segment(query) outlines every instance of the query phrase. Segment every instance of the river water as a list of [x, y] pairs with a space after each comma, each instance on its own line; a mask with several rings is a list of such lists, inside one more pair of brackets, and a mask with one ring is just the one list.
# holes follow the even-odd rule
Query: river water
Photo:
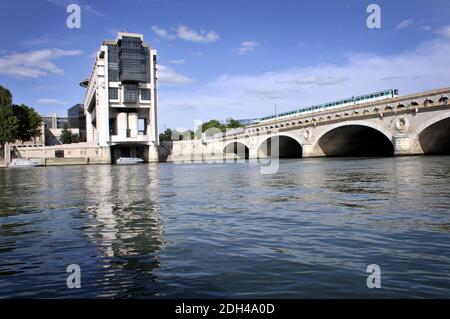
[[[0, 169], [0, 297], [109, 297], [138, 298], [195, 297], [269, 298], [360, 297], [376, 298], [383, 297], [450, 297], [450, 157], [446, 156], [422, 157], [338, 159], [334, 158], [282, 160], [278, 174], [262, 175], [258, 165], [244, 164], [155, 164], [131, 166], [94, 166], [48, 167], [25, 169]], [[77, 263], [81, 270], [81, 289], [68, 289], [66, 266]], [[366, 267], [375, 263], [381, 268], [381, 289], [368, 289]]]

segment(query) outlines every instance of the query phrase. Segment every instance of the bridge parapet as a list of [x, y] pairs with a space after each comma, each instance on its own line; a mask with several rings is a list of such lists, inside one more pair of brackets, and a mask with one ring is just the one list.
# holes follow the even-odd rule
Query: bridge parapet
[[288, 119], [284, 118], [268, 122], [248, 125], [243, 132], [236, 134], [228, 134], [219, 138], [206, 140], [206, 144], [219, 141], [226, 142], [235, 139], [239, 139], [262, 134], [271, 134], [275, 131], [283, 131], [302, 128], [313, 127], [321, 125], [331, 124], [337, 122], [361, 119], [394, 116], [414, 112], [427, 111], [448, 105], [450, 96], [450, 87], [439, 89], [397, 97], [389, 99], [334, 109], [329, 110], [325, 110], [310, 114], [300, 114], [297, 116], [293, 116]]

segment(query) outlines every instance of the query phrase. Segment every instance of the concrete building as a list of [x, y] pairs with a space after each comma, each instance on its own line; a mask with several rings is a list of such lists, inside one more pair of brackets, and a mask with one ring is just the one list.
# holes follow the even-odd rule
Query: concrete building
[[68, 125], [70, 129], [78, 129], [79, 133], [79, 141], [82, 142], [86, 141], [86, 121], [84, 112], [84, 108], [83, 104], [77, 104], [72, 107], [68, 109]]
[[138, 157], [148, 161], [158, 161], [158, 131], [157, 108], [158, 104], [157, 85], [157, 52], [144, 42], [143, 34], [119, 33], [117, 39], [113, 41], [104, 41], [97, 54], [95, 63], [90, 78], [80, 83], [86, 90], [83, 106], [86, 119], [86, 142], [95, 142], [101, 147], [104, 160], [114, 161], [120, 157]]
[[61, 139], [61, 135], [65, 124], [67, 124], [70, 131], [74, 134], [80, 135], [80, 130], [79, 125], [71, 125], [70, 118], [68, 117], [59, 117], [55, 114], [48, 116], [41, 116], [43, 122], [45, 127], [45, 139], [43, 144], [46, 146], [51, 146], [58, 145], [62, 144]]

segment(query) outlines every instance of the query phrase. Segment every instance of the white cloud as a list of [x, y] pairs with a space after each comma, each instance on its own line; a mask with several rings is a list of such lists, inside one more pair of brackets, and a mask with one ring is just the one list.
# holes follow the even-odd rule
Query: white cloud
[[107, 17], [107, 15], [103, 12], [97, 9], [91, 5], [85, 5], [82, 9], [82, 13], [83, 11], [95, 16], [103, 18]]
[[41, 98], [36, 100], [37, 104], [42, 105], [63, 105], [67, 104], [66, 102], [58, 99], [50, 98]]
[[202, 30], [198, 32], [189, 28], [186, 26], [179, 26], [176, 31], [177, 33], [178, 38], [186, 41], [204, 43], [208, 43], [217, 41], [220, 37], [219, 36], [215, 31], [211, 31], [207, 32]]
[[214, 31], [205, 32], [204, 30], [198, 31], [193, 30], [186, 26], [183, 25], [176, 28], [174, 32], [168, 30], [157, 26], [152, 26], [152, 31], [160, 38], [168, 40], [174, 40], [177, 38], [185, 41], [201, 43], [211, 43], [217, 41], [221, 37]]
[[411, 18], [409, 19], [403, 20], [403, 21], [399, 23], [396, 27], [396, 29], [404, 29], [410, 27], [413, 23], [413, 19]]
[[168, 62], [172, 64], [183, 64], [187, 61], [184, 59], [177, 59], [175, 60], [169, 60]]
[[165, 29], [161, 28], [157, 26], [152, 26], [152, 30], [158, 37], [169, 40], [173, 40], [176, 38], [175, 35], [171, 34], [170, 32]]
[[[248, 118], [262, 116], [273, 113], [274, 104], [277, 103], [279, 112], [286, 111], [339, 99], [391, 88], [399, 89], [402, 95], [430, 89], [449, 86], [450, 74], [445, 66], [450, 66], [450, 41], [445, 38], [440, 38], [423, 44], [414, 49], [387, 56], [375, 54], [357, 54], [349, 55], [343, 64], [320, 64], [302, 68], [295, 67], [258, 74], [223, 74], [213, 82], [202, 85], [193, 85], [189, 90], [181, 89], [171, 89], [169, 93], [160, 94], [161, 117], [170, 118], [177, 126], [191, 126], [196, 119], [208, 120], [212, 118], [224, 119], [228, 117], [241, 118]], [[173, 109], [187, 101], [196, 108], [178, 118], [173, 114]]]
[[448, 25], [441, 27], [437, 32], [437, 33], [446, 37], [450, 38], [450, 25]]
[[165, 85], [177, 86], [180, 85], [185, 85], [193, 83], [194, 81], [188, 77], [178, 73], [174, 70], [172, 68], [161, 65], [158, 65], [158, 69], [159, 77], [158, 79], [160, 84]]
[[46, 49], [43, 50], [31, 51], [23, 53], [18, 53], [7, 55], [0, 57], [0, 74], [2, 74], [20, 78], [36, 78], [52, 74], [62, 74], [63, 70], [61, 69], [51, 61], [60, 57], [81, 55], [82, 51], [78, 50], [47, 49]]
[[44, 35], [35, 38], [22, 41], [21, 44], [25, 46], [36, 46], [46, 44], [50, 42], [51, 40], [50, 36], [48, 34], [44, 34]]
[[237, 54], [240, 55], [244, 55], [248, 53], [249, 52], [253, 51], [258, 47], [261, 45], [258, 42], [254, 41], [242, 41], [239, 48], [237, 50]]

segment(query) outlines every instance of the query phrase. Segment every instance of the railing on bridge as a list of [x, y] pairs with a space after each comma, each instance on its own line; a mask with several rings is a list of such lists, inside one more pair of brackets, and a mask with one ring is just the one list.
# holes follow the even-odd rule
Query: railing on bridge
[[285, 129], [309, 127], [337, 121], [366, 117], [374, 117], [378, 116], [382, 117], [411, 112], [419, 112], [422, 110], [437, 107], [444, 105], [449, 105], [450, 88], [444, 88], [405, 96], [401, 96], [383, 100], [353, 105], [345, 107], [332, 109], [331, 110], [325, 109], [320, 112], [312, 114], [299, 114], [288, 119], [274, 119], [273, 121], [265, 123], [257, 123], [248, 125], [243, 132], [227, 132], [223, 135], [214, 136], [207, 140], [226, 140], [235, 138], [244, 135], [256, 135], [262, 133], [266, 133], [272, 130], [281, 130]]

